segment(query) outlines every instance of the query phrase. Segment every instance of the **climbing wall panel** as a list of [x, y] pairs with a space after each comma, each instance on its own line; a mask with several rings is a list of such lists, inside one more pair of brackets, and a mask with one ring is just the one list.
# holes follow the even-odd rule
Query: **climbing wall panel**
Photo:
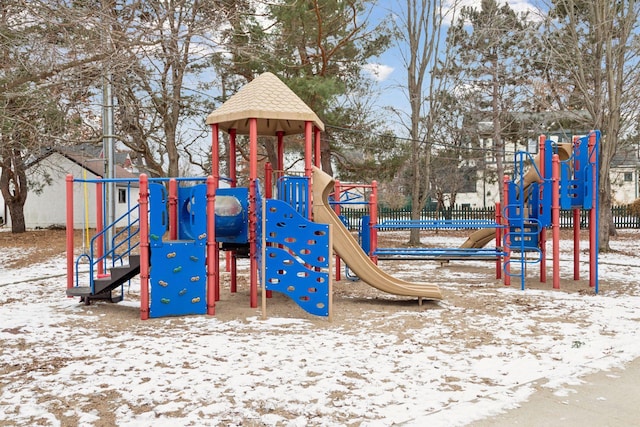
[[300, 215], [293, 207], [282, 201], [270, 199], [266, 201], [266, 216], [264, 233], [266, 245], [265, 252], [265, 275], [263, 279], [267, 290], [280, 292], [288, 296], [306, 311], [314, 315], [329, 316], [329, 303], [331, 296], [329, 290], [329, 267], [330, 259], [329, 228], [328, 224], [319, 224], [309, 221]]
[[150, 317], [176, 316], [194, 314], [206, 314], [206, 285], [205, 250], [206, 246], [194, 244], [194, 242], [165, 242], [162, 246], [153, 248], [151, 254], [150, 285], [151, 289], [150, 298]]

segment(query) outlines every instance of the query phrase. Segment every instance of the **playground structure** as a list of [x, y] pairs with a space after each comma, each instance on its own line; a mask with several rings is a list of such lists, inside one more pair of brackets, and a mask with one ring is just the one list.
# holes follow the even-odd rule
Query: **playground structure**
[[[320, 135], [324, 126], [315, 114], [273, 74], [265, 73], [246, 85], [219, 108], [208, 116], [206, 122], [212, 129], [212, 176], [197, 178], [150, 178], [143, 174], [138, 180], [129, 182], [129, 188], [139, 188], [138, 203], [111, 224], [105, 224], [105, 184], [116, 179], [86, 180], [67, 175], [67, 296], [81, 298], [87, 305], [93, 300], [121, 301], [124, 296], [124, 284], [140, 274], [140, 318], [198, 314], [214, 315], [216, 304], [220, 299], [220, 250], [229, 253], [230, 291], [237, 292], [237, 257], [249, 257], [249, 304], [252, 309], [258, 307], [258, 289], [261, 284], [262, 312], [266, 316], [266, 302], [271, 291], [282, 292], [311, 314], [331, 317], [332, 308], [332, 256], [334, 249], [365, 282], [385, 292], [421, 299], [442, 299], [441, 291], [435, 285], [412, 283], [393, 278], [378, 268], [361, 249], [329, 205], [328, 198], [334, 180], [320, 170]], [[74, 185], [96, 185], [96, 230], [87, 250], [76, 257], [74, 245]], [[304, 134], [304, 176], [290, 176], [284, 173], [284, 135]], [[258, 135], [277, 137], [277, 164], [274, 170], [267, 164], [264, 180], [264, 196], [258, 178]], [[247, 187], [237, 187], [236, 135], [249, 135], [249, 174]], [[220, 130], [228, 133], [230, 188], [220, 188]], [[88, 283], [80, 283], [80, 268], [89, 265]]]
[[[79, 296], [87, 305], [93, 300], [121, 301], [124, 295], [123, 285], [140, 274], [140, 318], [196, 314], [215, 315], [216, 302], [220, 300], [220, 250], [227, 253], [230, 292], [237, 292], [237, 258], [249, 257], [249, 306], [257, 309], [259, 287], [262, 295], [262, 314], [266, 315], [267, 299], [273, 291], [284, 293], [309, 313], [330, 317], [332, 312], [332, 260], [334, 251], [362, 281], [384, 292], [419, 299], [442, 300], [440, 289], [435, 285], [407, 282], [388, 275], [377, 266], [378, 258], [399, 256], [418, 259], [495, 259], [498, 279], [504, 270], [505, 285], [510, 285], [510, 278], [519, 274], [523, 289], [528, 252], [536, 252], [541, 266], [541, 282], [546, 280], [546, 228], [553, 230], [554, 289], [559, 287], [559, 208], [574, 209], [574, 218], [580, 218], [580, 209], [589, 210], [590, 236], [590, 285], [597, 291], [597, 184], [599, 131], [575, 140], [573, 146], [568, 148], [541, 137], [540, 155], [532, 160], [527, 152], [516, 154], [514, 179], [504, 178], [505, 208], [497, 207], [497, 220], [480, 222], [430, 221], [425, 222], [391, 221], [377, 222], [376, 194], [373, 190], [369, 223], [369, 248], [364, 251], [331, 206], [330, 197], [336, 181], [320, 170], [320, 136], [324, 126], [315, 114], [273, 74], [265, 73], [244, 87], [206, 118], [212, 130], [212, 174], [205, 178], [150, 178], [145, 175], [127, 182], [128, 189], [139, 188], [138, 203], [111, 224], [104, 223], [106, 180], [85, 180], [67, 176], [67, 296]], [[480, 228], [460, 247], [438, 252], [419, 251], [410, 253], [377, 248], [377, 230], [383, 228]], [[96, 185], [96, 232], [87, 250], [76, 258], [73, 233], [74, 187], [76, 183]], [[302, 176], [286, 174], [284, 167], [284, 135], [304, 134], [304, 172]], [[267, 163], [263, 182], [258, 180], [258, 135], [277, 137], [277, 163], [274, 169]], [[249, 174], [246, 187], [237, 187], [236, 135], [247, 135], [249, 143]], [[220, 131], [228, 133], [229, 188], [221, 188], [220, 167]], [[574, 253], [577, 279], [579, 259], [579, 221], [574, 221], [576, 241]], [[80, 266], [89, 265], [89, 283], [80, 283]], [[497, 248], [483, 248], [493, 238]], [[518, 261], [520, 272], [511, 272]]]
[[[379, 220], [378, 216], [376, 188], [375, 181], [371, 186], [368, 214], [362, 217], [361, 242], [363, 249], [375, 263], [381, 259], [436, 260], [442, 262], [453, 260], [493, 260], [496, 264], [496, 279], [504, 278], [504, 285], [511, 286], [511, 277], [520, 277], [520, 287], [524, 290], [527, 264], [540, 263], [540, 282], [546, 282], [547, 230], [552, 229], [553, 288], [560, 288], [559, 249], [559, 209], [573, 210], [573, 252], [574, 280], [579, 280], [580, 274], [580, 226], [581, 210], [588, 210], [589, 226], [589, 285], [598, 293], [597, 255], [598, 251], [598, 151], [600, 132], [594, 131], [580, 138], [576, 137], [572, 144], [558, 144], [542, 135], [539, 139], [539, 153], [534, 158], [529, 152], [520, 151], [514, 157], [514, 177], [505, 176], [503, 182], [505, 208], [496, 203], [496, 220], [470, 220], [432, 219], [424, 220], [390, 219]], [[465, 242], [458, 248], [390, 248], [378, 247], [378, 230], [405, 230], [417, 229], [476, 229]], [[493, 240], [496, 247], [485, 248]], [[520, 266], [515, 273], [512, 268], [515, 264]], [[535, 254], [532, 259], [526, 254]], [[340, 212], [339, 202], [336, 211]]]
[[[532, 156], [525, 152], [516, 152], [514, 174], [518, 179], [504, 178], [505, 222], [509, 228], [503, 239], [507, 254], [504, 261], [505, 285], [510, 285], [511, 276], [519, 276], [522, 290], [525, 286], [526, 263], [532, 263], [524, 256], [528, 251], [538, 254], [533, 263], [540, 263], [540, 282], [546, 283], [547, 228], [552, 228], [552, 285], [554, 289], [560, 289], [560, 252], [559, 248], [560, 232], [560, 209], [573, 210], [573, 280], [580, 280], [580, 228], [581, 210], [588, 211], [589, 239], [589, 285], [597, 294], [599, 290], [598, 272], [599, 190], [599, 154], [600, 132], [596, 130], [582, 137], [575, 137], [572, 144], [563, 145], [557, 144], [543, 136], [539, 138], [539, 154], [525, 174], [526, 161]], [[520, 252], [516, 260], [520, 265], [520, 273], [512, 274], [511, 269], [514, 260], [511, 252]]]

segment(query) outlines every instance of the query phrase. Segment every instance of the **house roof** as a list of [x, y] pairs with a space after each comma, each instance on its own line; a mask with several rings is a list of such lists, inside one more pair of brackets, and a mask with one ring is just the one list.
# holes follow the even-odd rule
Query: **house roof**
[[636, 168], [640, 167], [640, 155], [638, 147], [634, 145], [630, 146], [628, 145], [618, 146], [618, 147], [614, 156], [611, 162], [612, 167], [629, 167]]
[[[553, 134], [560, 137], [562, 141], [570, 142], [573, 135], [582, 135], [588, 133], [590, 127], [584, 127], [589, 121], [590, 117], [588, 112], [584, 110], [569, 110], [567, 111], [518, 112], [520, 111], [509, 112], [507, 121], [512, 120], [517, 127], [522, 130], [526, 130], [532, 134]], [[477, 128], [479, 135], [491, 135], [493, 128], [492, 112], [482, 111], [470, 115], [470, 119], [476, 123]]]
[[208, 115], [206, 119], [206, 124], [218, 124], [219, 128], [227, 132], [231, 129], [235, 129], [238, 134], [249, 134], [249, 119], [253, 118], [258, 119], [258, 135], [275, 135], [280, 131], [286, 134], [299, 134], [305, 132], [305, 122], [311, 122], [320, 129], [324, 131], [324, 125], [317, 116], [300, 98], [275, 75], [267, 72], [262, 74], [243, 87], [220, 107]]
[[[45, 158], [54, 153], [58, 153], [73, 162], [100, 178], [104, 178], [105, 160], [101, 155], [101, 148], [90, 144], [82, 144], [77, 146], [63, 147], [51, 147], [47, 149], [39, 156], [27, 165], [27, 168], [37, 164]], [[127, 153], [119, 153], [120, 155], [116, 155], [115, 178], [138, 179], [139, 176], [130, 172], [122, 166], [128, 158]]]

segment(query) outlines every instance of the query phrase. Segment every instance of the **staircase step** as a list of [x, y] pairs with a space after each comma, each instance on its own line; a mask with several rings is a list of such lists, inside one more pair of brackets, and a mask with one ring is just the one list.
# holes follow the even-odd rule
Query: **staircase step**
[[66, 295], [69, 296], [90, 296], [91, 294], [91, 287], [75, 287], [71, 288], [66, 289]]

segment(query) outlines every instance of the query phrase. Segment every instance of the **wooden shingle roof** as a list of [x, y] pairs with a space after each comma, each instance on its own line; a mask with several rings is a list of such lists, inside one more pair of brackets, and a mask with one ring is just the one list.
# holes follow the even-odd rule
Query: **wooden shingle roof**
[[305, 128], [305, 122], [310, 121], [321, 130], [324, 130], [324, 125], [317, 116], [303, 101], [274, 74], [268, 72], [262, 74], [242, 88], [221, 106], [207, 116], [206, 124], [218, 124], [219, 128], [227, 132], [231, 129], [235, 129], [238, 134], [249, 134], [249, 118], [258, 119], [258, 135], [275, 135], [279, 130], [289, 135], [303, 133]]

